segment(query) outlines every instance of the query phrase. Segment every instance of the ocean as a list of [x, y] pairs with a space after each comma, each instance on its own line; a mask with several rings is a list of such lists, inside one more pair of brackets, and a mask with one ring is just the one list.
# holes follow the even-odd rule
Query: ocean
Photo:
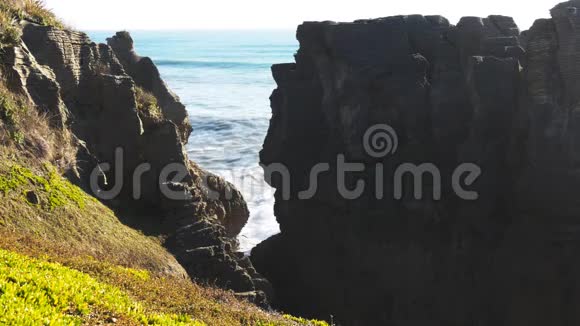
[[[189, 157], [205, 169], [222, 176], [232, 183], [243, 193], [251, 213], [249, 222], [239, 236], [240, 250], [246, 252], [265, 239], [279, 232], [279, 228], [273, 213], [273, 191], [263, 180], [263, 174], [258, 157], [268, 128], [271, 115], [269, 97], [275, 86], [270, 69], [271, 65], [277, 63], [294, 62], [293, 56], [298, 47], [294, 31], [247, 31], [131, 31], [137, 53], [152, 58], [158, 67], [163, 78], [187, 108], [193, 129], [187, 148]], [[88, 32], [94, 42], [105, 42], [114, 32]]]

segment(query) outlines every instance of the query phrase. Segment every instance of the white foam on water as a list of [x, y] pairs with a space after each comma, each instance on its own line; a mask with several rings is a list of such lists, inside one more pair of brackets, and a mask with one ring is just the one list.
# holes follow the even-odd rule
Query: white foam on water
[[237, 189], [242, 193], [250, 211], [250, 216], [248, 222], [238, 237], [240, 244], [240, 251], [248, 253], [254, 247], [262, 241], [280, 232], [279, 226], [274, 215], [273, 209], [274, 205], [274, 189], [269, 186], [264, 180], [263, 170], [259, 167], [222, 171], [215, 172], [236, 186]]

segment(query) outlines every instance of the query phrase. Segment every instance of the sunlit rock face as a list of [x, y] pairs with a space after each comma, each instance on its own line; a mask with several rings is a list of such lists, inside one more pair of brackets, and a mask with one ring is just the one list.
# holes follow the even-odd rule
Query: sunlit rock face
[[[251, 257], [258, 271], [273, 283], [277, 307], [295, 314], [332, 320], [342, 325], [569, 325], [580, 324], [580, 262], [580, 173], [580, 1], [571, 1], [554, 7], [551, 19], [538, 20], [528, 32], [521, 33], [510, 17], [492, 16], [487, 18], [465, 17], [455, 27], [440, 16], [401, 16], [347, 23], [311, 22], [299, 26], [297, 34], [300, 46], [295, 63], [274, 66], [272, 70], [278, 86], [271, 98], [273, 117], [260, 159], [267, 168], [280, 163], [289, 169], [289, 182], [277, 174], [269, 181], [277, 189], [275, 212], [282, 231], [253, 249]], [[433, 197], [438, 182], [429, 175], [419, 181], [425, 190], [421, 199], [415, 199], [413, 177], [404, 178], [400, 200], [393, 186], [397, 169], [404, 163], [432, 163], [440, 173], [440, 198]], [[364, 146], [365, 133], [375, 125], [389, 125], [396, 133], [398, 146], [387, 155], [377, 157]], [[346, 199], [337, 182], [338, 155], [348, 162], [363, 163], [364, 171], [346, 173], [346, 188], [353, 190], [361, 179], [366, 186], [360, 197]], [[463, 188], [478, 193], [477, 199], [464, 199], [453, 185], [454, 171], [465, 162], [477, 165], [482, 173], [470, 184], [463, 183]], [[317, 163], [327, 163], [330, 171], [319, 175], [316, 194], [307, 200], [298, 195], [312, 184], [310, 173]], [[377, 183], [384, 185], [382, 196], [377, 196]], [[378, 178], [377, 163], [384, 167]]]

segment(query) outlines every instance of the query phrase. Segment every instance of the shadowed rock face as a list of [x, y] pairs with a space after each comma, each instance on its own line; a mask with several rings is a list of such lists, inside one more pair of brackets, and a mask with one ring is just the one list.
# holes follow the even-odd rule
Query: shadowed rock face
[[[17, 47], [5, 49], [2, 54], [3, 71], [9, 80], [10, 87], [28, 96], [39, 108], [50, 116], [56, 128], [70, 128], [79, 141], [78, 170], [71, 174], [72, 180], [90, 191], [91, 172], [96, 171], [102, 187], [106, 179], [109, 184], [106, 190], [121, 182], [120, 195], [104, 202], [116, 211], [125, 222], [150, 234], [167, 238], [166, 245], [193, 279], [239, 292], [258, 303], [267, 305], [266, 293], [271, 293], [270, 285], [254, 269], [248, 258], [236, 252], [238, 244], [236, 238], [247, 221], [249, 213], [241, 193], [225, 180], [202, 169], [188, 159], [184, 147], [191, 130], [185, 108], [163, 82], [157, 69], [150, 59], [138, 57], [133, 50], [131, 37], [126, 33], [119, 33], [109, 41], [111, 46], [93, 43], [84, 33], [41, 26], [23, 21], [23, 42]], [[153, 119], [138, 110], [136, 91], [137, 85], [153, 94], [160, 106], [161, 116]], [[163, 169], [170, 164], [180, 165], [185, 176], [181, 182], [174, 182], [169, 177], [159, 180]], [[140, 176], [139, 199], [134, 199], [134, 172], [141, 163], [149, 163], [147, 171]], [[160, 182], [183, 195], [183, 200], [171, 200], [161, 192]], [[99, 162], [112, 164], [109, 172], [96, 169]], [[122, 148], [122, 164], [116, 164], [115, 151]]]
[[[463, 18], [456, 27], [440, 16], [402, 16], [348, 23], [312, 22], [300, 25], [296, 36], [301, 44], [294, 63], [273, 66], [272, 71], [278, 86], [271, 98], [273, 117], [260, 159], [264, 165], [283, 163], [290, 173], [289, 199], [284, 198], [284, 178], [272, 177], [271, 184], [277, 189], [275, 212], [282, 231], [253, 249], [251, 258], [258, 271], [273, 283], [278, 307], [291, 313], [337, 321], [341, 325], [575, 325], [580, 323], [580, 261], [580, 198], [579, 158], [580, 150], [580, 1], [570, 1], [552, 9], [552, 19], [538, 20], [530, 31], [521, 34], [511, 17]], [[413, 177], [403, 178], [403, 199], [396, 200], [393, 191], [395, 170], [403, 163], [433, 163], [441, 173], [441, 200], [433, 200], [433, 178], [425, 175], [423, 199], [414, 199]], [[398, 135], [397, 152], [378, 158], [369, 155], [362, 143], [367, 129], [378, 124], [388, 124]], [[452, 172], [462, 163], [476, 163], [481, 169], [482, 175], [465, 188], [479, 193], [478, 200], [463, 200], [452, 188]], [[360, 179], [366, 183], [365, 191], [357, 199], [345, 200], [337, 186], [337, 157], [344, 154], [347, 162], [363, 163], [366, 171], [346, 174], [346, 183], [352, 191]], [[318, 176], [318, 191], [313, 198], [299, 200], [298, 193], [309, 188], [311, 167], [320, 162], [329, 164], [331, 171]], [[384, 164], [384, 193], [381, 200], [376, 197], [377, 163]]]

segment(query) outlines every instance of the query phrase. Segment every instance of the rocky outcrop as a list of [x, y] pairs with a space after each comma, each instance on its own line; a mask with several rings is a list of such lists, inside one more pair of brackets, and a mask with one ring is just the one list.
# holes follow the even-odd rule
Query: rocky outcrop
[[57, 128], [64, 128], [68, 119], [67, 112], [60, 96], [60, 85], [56, 82], [56, 78], [51, 70], [39, 64], [31, 54], [24, 43], [19, 47], [6, 48], [4, 56], [5, 65], [11, 67], [10, 73], [6, 74], [9, 85], [18, 90], [22, 90], [23, 92], [32, 103], [38, 103], [38, 107], [39, 111], [49, 116], [52, 125]]
[[[3, 72], [14, 91], [24, 94], [43, 112], [50, 116], [54, 128], [69, 128], [78, 140], [78, 153], [76, 169], [69, 177], [114, 209], [123, 221], [145, 232], [167, 239], [166, 245], [184, 267], [192, 279], [233, 290], [258, 303], [267, 305], [266, 293], [272, 293], [269, 284], [255, 270], [247, 258], [237, 252], [237, 236], [247, 221], [249, 213], [241, 193], [223, 179], [202, 169], [188, 159], [184, 146], [191, 131], [185, 108], [163, 82], [156, 67], [150, 59], [138, 57], [133, 51], [131, 37], [126, 33], [119, 33], [109, 41], [111, 45], [95, 44], [83, 33], [23, 22], [22, 42], [19, 46], [2, 49]], [[148, 92], [155, 98], [155, 107], [145, 107], [139, 103], [138, 92]], [[173, 167], [170, 173], [163, 174], [168, 166]], [[159, 114], [142, 110], [159, 110]]]
[[[299, 26], [297, 34], [300, 46], [295, 63], [276, 65], [271, 69], [278, 86], [271, 98], [273, 117], [260, 159], [269, 173], [273, 166], [286, 166], [289, 178], [276, 174], [267, 180], [277, 189], [275, 211], [282, 232], [254, 248], [251, 258], [258, 271], [272, 282], [279, 308], [291, 313], [337, 321], [341, 325], [571, 325], [580, 323], [579, 259], [580, 224], [578, 164], [580, 138], [579, 111], [580, 1], [573, 0], [552, 9], [552, 19], [538, 20], [530, 31], [520, 34], [512, 18], [499, 16], [485, 18], [465, 17], [455, 26], [440, 16], [401, 16], [347, 23], [311, 22]], [[432, 163], [420, 183], [424, 190], [418, 200], [413, 192], [417, 187], [411, 174], [402, 179], [402, 197], [396, 193], [397, 169], [406, 163]], [[476, 192], [477, 197], [460, 196], [453, 182], [454, 171], [464, 163], [476, 164], [482, 173], [472, 180], [459, 179], [463, 189]], [[341, 170], [337, 156], [344, 155], [346, 162], [363, 164], [345, 175], [346, 190], [353, 190], [362, 181], [366, 186], [360, 196], [347, 197], [336, 181]], [[318, 175], [316, 194], [312, 196], [300, 196], [312, 183], [310, 173], [316, 164], [327, 163], [330, 171]], [[372, 137], [365, 147], [365, 135], [371, 126], [392, 127], [389, 139]], [[437, 183], [433, 166], [441, 173], [441, 191], [438, 197]], [[368, 146], [390, 150], [378, 156]]]
[[126, 71], [138, 85], [154, 95], [157, 99], [160, 107], [165, 117], [176, 124], [179, 130], [182, 142], [187, 143], [190, 134], [192, 130], [184, 105], [180, 102], [178, 97], [170, 90], [160, 76], [158, 69], [150, 58], [138, 56], [134, 50], [132, 38], [128, 32], [119, 32], [111, 38], [107, 39], [108, 44], [113, 50], [119, 59]]

